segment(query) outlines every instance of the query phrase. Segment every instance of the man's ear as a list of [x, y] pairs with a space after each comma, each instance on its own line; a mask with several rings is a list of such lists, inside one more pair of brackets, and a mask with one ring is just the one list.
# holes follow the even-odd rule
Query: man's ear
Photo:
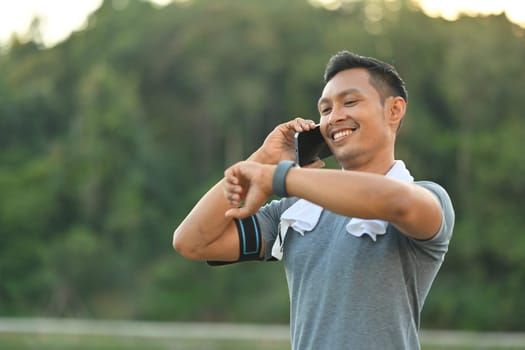
[[397, 130], [405, 114], [406, 110], [406, 101], [402, 97], [398, 96], [393, 96], [386, 102], [388, 103], [387, 108], [387, 114], [388, 120], [391, 125], [395, 126], [395, 130]]

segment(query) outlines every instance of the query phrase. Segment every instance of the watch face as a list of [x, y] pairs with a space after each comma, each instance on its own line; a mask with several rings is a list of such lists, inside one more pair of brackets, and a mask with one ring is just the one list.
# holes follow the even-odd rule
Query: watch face
[[296, 162], [301, 166], [307, 165], [317, 160], [326, 158], [332, 155], [332, 154], [320, 131], [319, 124], [316, 128], [308, 131], [295, 133]]

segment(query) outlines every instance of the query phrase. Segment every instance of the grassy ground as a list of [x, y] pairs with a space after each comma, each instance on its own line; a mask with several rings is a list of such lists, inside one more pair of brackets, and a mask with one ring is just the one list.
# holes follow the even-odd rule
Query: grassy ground
[[215, 340], [189, 340], [158, 338], [124, 337], [105, 336], [51, 335], [38, 335], [0, 333], [0, 349], [5, 350], [87, 350], [244, 350], [248, 349], [259, 350], [289, 350], [289, 344], [285, 342], [269, 341], [262, 342]]
[[[221, 340], [190, 340], [158, 338], [107, 336], [73, 335], [61, 335], [14, 333], [0, 333], [0, 350], [7, 350], [120, 350], [247, 350], [290, 350], [289, 342], [283, 341], [243, 341]], [[482, 347], [478, 346], [466, 347], [424, 346], [422, 350], [476, 350], [480, 349], [501, 350], [525, 350], [525, 347]]]
[[[113, 320], [65, 319], [33, 318], [0, 318], [0, 350], [208, 350], [290, 350], [289, 327], [285, 325], [278, 325], [211, 323], [189, 323]], [[422, 350], [525, 350], [525, 333], [499, 332], [478, 332], [455, 330], [421, 330]]]

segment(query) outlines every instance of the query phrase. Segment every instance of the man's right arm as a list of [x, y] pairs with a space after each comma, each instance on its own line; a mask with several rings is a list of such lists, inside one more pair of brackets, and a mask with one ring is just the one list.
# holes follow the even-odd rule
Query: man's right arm
[[[235, 261], [239, 258], [240, 253], [239, 244], [239, 237], [234, 219], [225, 216], [225, 212], [233, 208], [225, 193], [225, 180], [222, 179], [204, 195], [173, 233], [173, 248], [187, 258], [194, 260]], [[249, 157], [249, 160], [264, 164], [275, 164], [284, 159], [294, 159], [294, 132], [308, 130], [316, 126], [313, 121], [296, 118], [295, 120], [279, 125], [270, 133], [261, 147]], [[264, 253], [264, 242], [262, 242], [261, 257]]]
[[[235, 261], [239, 258], [239, 239], [236, 225], [233, 218], [225, 216], [225, 212], [233, 207], [227, 198], [224, 190], [225, 182], [224, 177], [204, 195], [174, 232], [173, 239], [173, 248], [186, 258], [194, 260]], [[276, 161], [269, 158], [262, 148], [251, 155], [249, 159], [261, 163], [272, 163]], [[264, 242], [261, 250], [264, 254]]]

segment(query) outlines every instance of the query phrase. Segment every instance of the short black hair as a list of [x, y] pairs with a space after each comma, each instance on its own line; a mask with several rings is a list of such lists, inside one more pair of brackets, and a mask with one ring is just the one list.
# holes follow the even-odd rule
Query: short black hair
[[371, 57], [362, 56], [345, 50], [337, 53], [331, 57], [326, 67], [324, 75], [324, 82], [327, 83], [338, 73], [344, 70], [356, 68], [363, 68], [367, 70], [370, 76], [370, 82], [376, 89], [379, 93], [383, 102], [388, 96], [400, 96], [407, 102], [408, 95], [405, 84], [397, 71], [392, 65]]

